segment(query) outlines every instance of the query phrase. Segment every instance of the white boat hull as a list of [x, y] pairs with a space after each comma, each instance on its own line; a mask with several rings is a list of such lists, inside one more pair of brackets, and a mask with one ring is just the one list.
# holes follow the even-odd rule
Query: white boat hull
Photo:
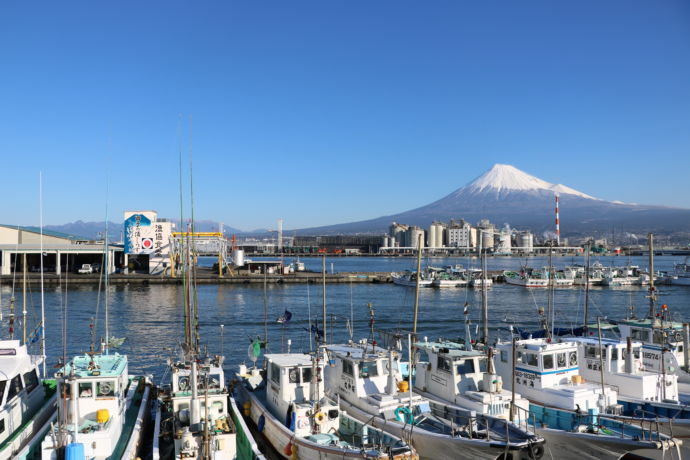
[[577, 433], [547, 428], [537, 428], [535, 432], [546, 440], [544, 458], [549, 458], [567, 460], [581, 460], [618, 459], [626, 453], [644, 449], [664, 450], [665, 451], [676, 450], [680, 447], [671, 440], [659, 442], [642, 442], [629, 439], [624, 439], [618, 436], [604, 436], [600, 434]]
[[[290, 459], [296, 450], [299, 460], [334, 460], [346, 458], [377, 458], [370, 456], [371, 452], [365, 452], [353, 449], [347, 450], [341, 448], [319, 445], [302, 438], [296, 437], [293, 432], [273, 416], [256, 396], [242, 387], [238, 387], [241, 398], [251, 402], [250, 417], [261, 433], [279, 453], [283, 458]], [[395, 459], [413, 459], [418, 457], [409, 454], [391, 457]], [[390, 458], [383, 453], [379, 458], [384, 459]], [[363, 424], [369, 421], [359, 419]]]
[[491, 447], [486, 441], [470, 439], [459, 437], [453, 438], [442, 434], [434, 433], [395, 421], [385, 420], [381, 417], [369, 414], [341, 399], [340, 404], [349, 414], [364, 423], [369, 423], [374, 426], [383, 429], [392, 434], [406, 440], [411, 438], [412, 444], [421, 459], [438, 460], [456, 460], [462, 458], [466, 458], [474, 460], [493, 460], [500, 456], [504, 451], [500, 449]]

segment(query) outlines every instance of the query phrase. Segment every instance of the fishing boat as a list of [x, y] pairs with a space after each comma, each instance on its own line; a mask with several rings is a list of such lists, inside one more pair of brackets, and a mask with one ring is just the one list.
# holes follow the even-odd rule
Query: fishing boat
[[549, 281], [548, 272], [544, 271], [535, 270], [524, 265], [519, 272], [511, 271], [504, 271], [503, 276], [506, 283], [525, 287], [536, 288], [548, 287]]
[[564, 271], [569, 277], [573, 278], [573, 284], [576, 286], [581, 286], [587, 283], [591, 286], [598, 286], [603, 284], [603, 274], [604, 266], [598, 262], [594, 262], [589, 269], [589, 278], [586, 273], [587, 267], [580, 265], [572, 265], [565, 268]]
[[[41, 282], [41, 323], [31, 332], [27, 333], [27, 256], [23, 255], [23, 276], [22, 341], [14, 339], [15, 328], [14, 295], [10, 298], [9, 339], [0, 341], [0, 372], [2, 376], [0, 383], [0, 460], [15, 458], [34, 458], [39, 455], [41, 442], [51, 423], [55, 422], [57, 411], [56, 381], [51, 379], [45, 379], [46, 366], [44, 325], [43, 274], [43, 258], [40, 262]], [[28, 346], [40, 340], [40, 354], [31, 354]], [[42, 249], [43, 241], [42, 211], [40, 244]], [[2, 316], [0, 303], [0, 319]]]
[[558, 288], [569, 287], [573, 286], [574, 282], [574, 278], [570, 272], [566, 271], [557, 271], [549, 270], [549, 268], [545, 267], [544, 270], [547, 274], [551, 272], [553, 276], [550, 276], [551, 284]]
[[160, 387], [156, 404], [153, 443], [153, 460], [164, 459], [258, 459], [263, 457], [245, 424], [236, 422], [231, 413], [236, 404], [227, 386], [223, 367], [224, 357], [220, 355], [211, 355], [200, 347], [201, 340], [194, 313], [196, 309], [195, 280], [192, 258], [193, 229], [185, 243], [184, 272], [184, 315], [185, 319], [184, 340], [179, 355], [169, 361], [169, 381]]
[[572, 340], [578, 343], [578, 359], [581, 364], [580, 375], [588, 381], [601, 383], [603, 378], [605, 385], [615, 387], [618, 392], [618, 402], [621, 406], [621, 413], [636, 420], [643, 419], [660, 424], [666, 432], [682, 438], [690, 436], [690, 407], [679, 401], [678, 378], [671, 367], [664, 373], [646, 371], [642, 363], [642, 344], [629, 339], [625, 341], [593, 337], [579, 337]]
[[1, 340], [0, 345], [0, 370], [2, 377], [0, 384], [0, 450], [0, 459], [28, 457], [38, 450], [43, 436], [56, 416], [56, 388], [54, 380], [41, 380], [41, 368], [45, 358], [40, 355], [29, 355], [26, 344], [22, 344], [19, 340]]
[[569, 459], [584, 459], [619, 458], [624, 454], [642, 449], [652, 449], [665, 452], [678, 449], [683, 442], [660, 432], [658, 426], [641, 419], [634, 424], [626, 417], [622, 417], [622, 408], [618, 401], [618, 392], [613, 388], [585, 381], [581, 375], [578, 354], [578, 343], [574, 341], [553, 342], [549, 339], [535, 339], [519, 340], [515, 339], [512, 343], [498, 342], [496, 346], [499, 359], [496, 360], [496, 372], [501, 376], [506, 387], [519, 393], [529, 400], [529, 417], [537, 434], [545, 439], [550, 450], [558, 453], [558, 458]]
[[[391, 276], [394, 284], [402, 286], [411, 287], [417, 287], [417, 272], [406, 271], [404, 272], [392, 273]], [[433, 281], [429, 276], [422, 272], [422, 274], [419, 278], [419, 287], [432, 287]]]
[[324, 395], [323, 366], [317, 354], [283, 353], [264, 355], [265, 369], [256, 368], [256, 361], [250, 369], [241, 364], [239, 374], [240, 384], [237, 388], [239, 398], [248, 412], [249, 417], [263, 435], [284, 458], [321, 459], [362, 458], [371, 459], [418, 459], [414, 450], [401, 439], [367, 423], [357, 420], [341, 409], [337, 400]]
[[433, 267], [429, 267], [427, 271], [432, 282], [432, 287], [439, 288], [446, 288], [465, 287], [468, 285], [468, 281], [464, 275], [464, 271], [457, 268], [449, 267], [439, 268]]
[[41, 458], [45, 460], [63, 458], [86, 459], [103, 459], [110, 458], [133, 459], [137, 458], [143, 423], [149, 407], [150, 381], [144, 377], [135, 377], [128, 374], [128, 357], [117, 353], [109, 354], [104, 352], [77, 356], [60, 368], [56, 374], [58, 401], [58, 418], [56, 426], [50, 429], [41, 446]]
[[690, 265], [689, 260], [690, 258], [686, 257], [683, 263], [675, 264], [674, 269], [671, 275], [671, 284], [673, 285], [690, 286]]
[[531, 458], [535, 438], [504, 419], [433, 401], [412, 390], [402, 378], [399, 353], [391, 348], [386, 350], [367, 340], [360, 342], [326, 346], [329, 364], [325, 369], [326, 392], [334, 398], [339, 398], [341, 408], [361, 422], [369, 423], [404, 439], [410, 439], [421, 459], [450, 460], [460, 458], [493, 459], [504, 455], [508, 458]]
[[493, 281], [491, 277], [488, 276], [484, 277], [481, 269], [476, 268], [474, 269], [468, 269], [466, 275], [469, 281], [469, 285], [474, 288], [482, 288], [483, 286], [490, 287], [493, 285]]
[[632, 265], [628, 265], [623, 267], [604, 267], [603, 272], [602, 285], [607, 286], [614, 287], [638, 285], [645, 285], [649, 283], [649, 275], [641, 272], [639, 266]]

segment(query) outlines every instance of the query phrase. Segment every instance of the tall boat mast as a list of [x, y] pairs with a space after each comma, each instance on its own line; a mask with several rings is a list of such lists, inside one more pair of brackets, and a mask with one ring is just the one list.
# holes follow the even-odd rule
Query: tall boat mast
[[108, 301], [109, 281], [109, 270], [110, 264], [108, 246], [109, 237], [108, 232], [109, 228], [108, 227], [108, 203], [109, 185], [106, 177], [106, 207], [105, 211], [106, 217], [105, 227], [104, 248], [105, 253], [104, 256], [104, 266], [100, 269], [105, 271], [104, 307], [105, 339], [105, 346], [104, 350], [108, 355], [110, 346], [109, 323], [109, 305]]
[[653, 233], [648, 233], [649, 261], [649, 274], [650, 276], [648, 292], [649, 292], [649, 307], [648, 318], [653, 319], [655, 314], [656, 294], [656, 289], [654, 283], [654, 256]]
[[[44, 277], [43, 254], [43, 219], [42, 196], [42, 172], [39, 172], [39, 209], [40, 231], [40, 270], [41, 304], [41, 326], [40, 330], [41, 336], [41, 355], [43, 359], [43, 377], [46, 378], [46, 358], [45, 335], [45, 311], [44, 288]], [[58, 267], [61, 260], [57, 260]]]
[[421, 257], [422, 251], [423, 237], [423, 233], [418, 235], [417, 246], [417, 270], [416, 274], [415, 295], [414, 309], [413, 320], [413, 334], [416, 334], [418, 318], [419, 302], [420, 281], [421, 277]]
[[[482, 311], [483, 333], [483, 342], [488, 349], [489, 342], [488, 319], [488, 302], [487, 279], [487, 272], [486, 249], [482, 247], [481, 251], [482, 275]], [[483, 239], [480, 235], [480, 241], [483, 241]]]
[[589, 308], [590, 270], [590, 262], [591, 240], [588, 240], [586, 246], [585, 279], [585, 286], [584, 309], [584, 336], [588, 336], [588, 324]]
[[326, 305], [326, 256], [327, 255], [323, 254], [322, 259], [322, 307], [323, 313], [322, 311], [323, 317], [323, 341], [324, 345], [327, 344], [327, 328]]

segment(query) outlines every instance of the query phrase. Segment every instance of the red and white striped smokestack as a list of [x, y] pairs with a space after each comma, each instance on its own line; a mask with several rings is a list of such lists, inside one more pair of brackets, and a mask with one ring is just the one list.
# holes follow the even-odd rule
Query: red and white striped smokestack
[[556, 192], [555, 199], [556, 203], [555, 216], [556, 234], [557, 246], [560, 246], [560, 232], [559, 211], [559, 197], [557, 193]]

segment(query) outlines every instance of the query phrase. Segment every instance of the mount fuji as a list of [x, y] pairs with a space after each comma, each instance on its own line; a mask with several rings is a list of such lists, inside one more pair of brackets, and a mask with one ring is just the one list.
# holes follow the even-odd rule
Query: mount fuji
[[297, 234], [341, 234], [386, 232], [392, 221], [427, 228], [432, 221], [465, 220], [475, 225], [480, 219], [488, 219], [498, 227], [508, 222], [511, 227], [539, 232], [553, 230], [555, 217], [555, 195], [559, 195], [561, 231], [564, 236], [609, 232], [613, 227], [618, 231], [667, 233], [677, 231], [690, 231], [690, 209], [630, 204], [601, 200], [561, 184], [553, 184], [526, 173], [510, 165], [496, 164], [489, 170], [467, 185], [430, 204], [400, 213], [364, 221], [300, 230]]

